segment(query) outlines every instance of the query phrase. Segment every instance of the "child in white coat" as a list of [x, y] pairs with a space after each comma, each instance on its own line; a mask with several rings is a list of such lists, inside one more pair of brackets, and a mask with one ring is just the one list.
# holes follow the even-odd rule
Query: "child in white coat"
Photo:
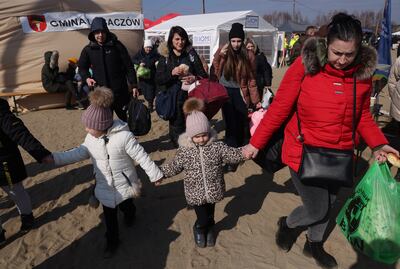
[[136, 161], [144, 170], [149, 177], [150, 181], [155, 182], [162, 178], [163, 174], [135, 138], [125, 122], [118, 120], [113, 120], [113, 113], [110, 107], [113, 100], [113, 96], [112, 91], [104, 87], [96, 88], [89, 96], [91, 104], [82, 115], [82, 121], [85, 126], [88, 133], [84, 141], [80, 146], [65, 152], [57, 152], [52, 154], [56, 165], [66, 165], [86, 159], [91, 158], [94, 170], [96, 183], [95, 190], [95, 195], [102, 205], [104, 213], [106, 228], [106, 236], [107, 242], [105, 250], [104, 257], [108, 258], [112, 256], [116, 250], [119, 244], [119, 237], [117, 212], [118, 207], [123, 213], [125, 222], [128, 226], [132, 226], [136, 209], [132, 199], [140, 195], [141, 184], [136, 172], [133, 160]]

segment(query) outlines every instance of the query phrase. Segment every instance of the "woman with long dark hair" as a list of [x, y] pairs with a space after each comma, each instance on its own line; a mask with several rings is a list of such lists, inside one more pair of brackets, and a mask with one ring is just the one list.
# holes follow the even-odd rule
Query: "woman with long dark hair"
[[[156, 82], [158, 86], [167, 89], [177, 84], [181, 86], [182, 83], [191, 84], [195, 81], [197, 77], [207, 78], [209, 76], [204, 69], [199, 56], [191, 45], [187, 32], [181, 26], [173, 26], [170, 30], [167, 44], [160, 44], [158, 50], [161, 56], [157, 66], [156, 77]], [[183, 90], [179, 90], [176, 105], [176, 110], [174, 118], [169, 121], [169, 135], [172, 142], [176, 148], [179, 135], [185, 131], [185, 117], [182, 109], [184, 101], [187, 99], [188, 93]]]
[[[260, 97], [257, 88], [255, 77], [255, 57], [253, 52], [248, 52], [244, 44], [245, 36], [242, 23], [233, 23], [229, 35], [229, 43], [218, 49], [214, 55], [212, 71], [219, 81], [227, 89], [230, 99], [222, 106], [223, 117], [226, 125], [225, 136], [225, 141], [228, 146], [235, 147], [243, 146], [247, 143], [250, 136], [248, 120], [248, 109], [257, 105], [260, 101]], [[228, 171], [232, 172], [236, 170], [236, 166], [230, 165], [226, 167]]]

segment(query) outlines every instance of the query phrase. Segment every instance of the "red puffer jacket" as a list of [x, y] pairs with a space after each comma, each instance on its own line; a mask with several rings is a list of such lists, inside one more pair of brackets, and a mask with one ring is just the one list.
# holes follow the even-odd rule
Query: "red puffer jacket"
[[338, 149], [352, 149], [353, 75], [357, 78], [356, 89], [356, 102], [357, 134], [362, 137], [371, 149], [389, 142], [375, 123], [369, 110], [371, 87], [371, 77], [375, 69], [376, 59], [376, 53], [374, 49], [367, 47], [360, 48], [358, 64], [347, 70], [338, 70], [327, 64], [323, 65], [317, 55], [318, 39], [312, 38], [306, 42], [302, 55], [293, 63], [284, 76], [274, 100], [260, 124], [250, 142], [253, 146], [259, 149], [263, 148], [277, 129], [288, 119], [288, 123], [286, 127], [282, 153], [282, 161], [294, 170], [298, 172], [302, 153], [302, 144], [298, 139], [299, 133], [297, 123], [297, 109], [301, 124], [301, 130], [303, 134], [305, 143], [310, 145]]

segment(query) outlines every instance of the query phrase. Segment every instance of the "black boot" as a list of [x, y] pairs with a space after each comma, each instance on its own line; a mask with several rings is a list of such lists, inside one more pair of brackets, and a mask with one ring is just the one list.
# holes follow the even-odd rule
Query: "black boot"
[[6, 232], [3, 228], [0, 233], [0, 245], [4, 244], [6, 242], [5, 233]]
[[284, 217], [280, 217], [277, 224], [278, 224], [278, 230], [276, 233], [276, 243], [280, 249], [284, 250], [288, 252], [289, 252], [291, 248], [296, 241], [299, 235], [301, 234], [302, 230], [301, 228], [289, 228], [286, 223], [286, 221], [287, 217], [285, 215]]
[[196, 246], [202, 248], [206, 247], [206, 232], [204, 228], [200, 227], [196, 224], [193, 227], [194, 238]]
[[33, 228], [35, 219], [34, 218], [32, 213], [28, 214], [21, 214], [21, 225], [20, 232], [25, 233], [26, 233]]
[[206, 239], [206, 243], [207, 247], [211, 247], [215, 246], [216, 240], [214, 229], [214, 226], [213, 225], [209, 227], [207, 231]]
[[304, 245], [303, 254], [308, 257], [313, 257], [316, 261], [318, 265], [324, 268], [335, 268], [337, 267], [337, 263], [334, 257], [326, 252], [323, 248], [323, 242], [312, 242], [308, 240], [308, 237]]

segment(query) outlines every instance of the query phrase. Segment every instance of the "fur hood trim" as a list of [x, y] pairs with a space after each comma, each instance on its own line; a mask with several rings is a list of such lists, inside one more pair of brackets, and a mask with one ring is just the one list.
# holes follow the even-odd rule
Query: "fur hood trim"
[[[160, 55], [166, 58], [169, 58], [170, 54], [170, 50], [169, 49], [166, 41], [162, 42], [161, 42], [158, 47], [157, 50]], [[187, 54], [188, 53], [189, 53], [192, 48], [192, 46], [190, 45], [188, 46], [187, 46], [185, 50]]]
[[[313, 75], [319, 72], [324, 65], [327, 64], [327, 47], [326, 40], [322, 38], [317, 38], [313, 37], [308, 39], [305, 43], [302, 50], [302, 59], [305, 70], [306, 75], [308, 74]], [[355, 77], [359, 80], [363, 80], [371, 78], [376, 68], [377, 60], [377, 53], [375, 49], [369, 46], [361, 45], [360, 49], [356, 58], [354, 64], [358, 66], [355, 72]]]
[[[192, 140], [192, 138], [188, 136], [186, 132], [179, 136], [178, 141], [179, 146], [182, 147], [192, 148], [196, 147], [196, 146]], [[211, 129], [210, 134], [210, 138], [206, 145], [204, 146], [207, 146], [216, 141], [217, 141], [217, 133], [215, 130]]]

